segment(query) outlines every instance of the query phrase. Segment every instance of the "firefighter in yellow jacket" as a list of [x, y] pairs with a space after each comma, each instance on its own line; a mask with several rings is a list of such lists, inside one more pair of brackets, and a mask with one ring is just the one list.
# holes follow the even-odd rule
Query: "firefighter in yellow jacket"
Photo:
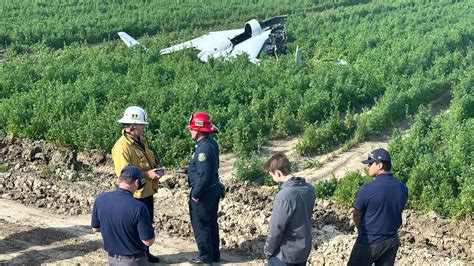
[[[147, 116], [143, 108], [136, 106], [131, 106], [126, 109], [122, 118], [117, 121], [123, 125], [122, 135], [115, 144], [112, 150], [112, 157], [117, 177], [119, 177], [122, 170], [125, 166], [134, 166], [141, 169], [144, 182], [141, 184], [141, 188], [134, 192], [134, 197], [145, 204], [148, 210], [153, 224], [153, 212], [154, 206], [153, 195], [157, 192], [158, 184], [158, 180], [163, 174], [163, 170], [158, 168], [155, 156], [144, 136], [144, 131], [147, 124]], [[159, 258], [150, 254], [148, 250], [148, 259], [150, 263], [159, 263]]]

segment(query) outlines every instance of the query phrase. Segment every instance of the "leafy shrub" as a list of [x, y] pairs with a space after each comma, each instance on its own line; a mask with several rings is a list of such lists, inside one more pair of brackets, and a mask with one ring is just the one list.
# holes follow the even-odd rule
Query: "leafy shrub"
[[322, 163], [321, 162], [317, 160], [306, 159], [304, 160], [303, 169], [312, 168], [318, 169], [322, 167]]
[[352, 171], [347, 173], [344, 177], [340, 179], [334, 192], [334, 199], [336, 203], [346, 206], [352, 206], [355, 200], [360, 187], [362, 184], [370, 182], [372, 178], [368, 176], [363, 176], [357, 171]]
[[298, 123], [295, 114], [295, 110], [288, 106], [283, 106], [283, 107], [276, 109], [273, 120], [274, 127], [273, 131], [272, 136], [276, 138], [280, 137], [285, 137], [290, 135], [301, 131], [301, 124]]
[[44, 166], [41, 171], [42, 176], [43, 176], [47, 178], [54, 179], [54, 175], [55, 175], [57, 169], [59, 169], [59, 166], [55, 165], [47, 165], [49, 166]]
[[[456, 88], [453, 92], [453, 99], [451, 111], [456, 118], [456, 119], [461, 120], [469, 119], [474, 117], [474, 75], [468, 75], [467, 77], [462, 79], [460, 85], [456, 87]], [[474, 73], [474, 66], [472, 66], [465, 72], [470, 73]]]
[[235, 176], [237, 180], [255, 182], [263, 184], [271, 181], [271, 179], [265, 171], [264, 172], [263, 166], [265, 162], [262, 158], [254, 154], [246, 157], [237, 158], [234, 164]]
[[330, 118], [319, 127], [315, 126], [311, 126], [306, 128], [302, 137], [298, 143], [296, 147], [297, 151], [301, 154], [307, 155], [310, 154], [322, 154], [330, 151], [342, 144], [350, 138], [351, 134], [351, 129], [350, 127], [351, 123], [347, 120], [344, 121], [339, 119], [336, 115], [334, 115]]
[[8, 171], [9, 168], [7, 167], [9, 166], [3, 163], [0, 163], [0, 173], [4, 173]]
[[[474, 220], [474, 178], [467, 178], [463, 184], [461, 188], [461, 192], [459, 195], [459, 200], [456, 205], [453, 211], [453, 217], [459, 219]], [[471, 177], [473, 176], [471, 172]]]
[[327, 199], [332, 197], [337, 187], [339, 182], [338, 181], [335, 177], [333, 177], [328, 180], [324, 180], [319, 182], [315, 185], [315, 189], [317, 198], [323, 198]]

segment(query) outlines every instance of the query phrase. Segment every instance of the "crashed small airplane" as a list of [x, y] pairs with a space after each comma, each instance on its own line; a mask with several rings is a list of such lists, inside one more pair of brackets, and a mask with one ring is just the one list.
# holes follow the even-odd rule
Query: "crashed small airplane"
[[[206, 62], [211, 58], [234, 58], [243, 53], [248, 54], [249, 62], [256, 63], [259, 61], [257, 58], [263, 49], [267, 54], [272, 55], [278, 58], [278, 55], [285, 52], [286, 36], [284, 31], [284, 27], [286, 20], [286, 16], [278, 16], [259, 23], [255, 18], [245, 23], [244, 28], [221, 31], [210, 32], [204, 35], [194, 39], [160, 50], [160, 54], [163, 55], [189, 48], [194, 48], [200, 51], [198, 57], [202, 62]], [[122, 40], [128, 47], [132, 47], [140, 43], [125, 32], [119, 32], [118, 34]]]

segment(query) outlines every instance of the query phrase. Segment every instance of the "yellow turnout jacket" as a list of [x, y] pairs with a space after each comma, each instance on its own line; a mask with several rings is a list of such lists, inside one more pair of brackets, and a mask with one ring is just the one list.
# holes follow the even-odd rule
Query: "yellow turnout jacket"
[[[141, 138], [141, 142], [143, 147], [132, 138], [126, 136], [123, 130], [122, 135], [115, 144], [112, 150], [112, 158], [114, 163], [116, 176], [119, 177], [122, 169], [129, 165], [137, 167], [143, 171], [147, 171], [156, 167], [157, 167], [156, 159], [145, 138]], [[134, 193], [134, 198], [145, 198], [156, 193], [158, 188], [158, 181], [146, 178], [146, 183], [144, 187]]]

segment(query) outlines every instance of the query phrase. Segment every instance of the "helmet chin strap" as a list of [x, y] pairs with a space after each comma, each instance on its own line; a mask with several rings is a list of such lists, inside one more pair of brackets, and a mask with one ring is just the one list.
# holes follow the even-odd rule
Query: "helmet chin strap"
[[193, 138], [193, 140], [198, 141], [204, 137], [204, 135], [199, 131], [195, 130], [196, 132], [196, 134]]
[[127, 127], [125, 132], [129, 135], [136, 140], [138, 140], [140, 136], [137, 135], [135, 129], [136, 131], [136, 128], [134, 124], [131, 124], [130, 127]]

